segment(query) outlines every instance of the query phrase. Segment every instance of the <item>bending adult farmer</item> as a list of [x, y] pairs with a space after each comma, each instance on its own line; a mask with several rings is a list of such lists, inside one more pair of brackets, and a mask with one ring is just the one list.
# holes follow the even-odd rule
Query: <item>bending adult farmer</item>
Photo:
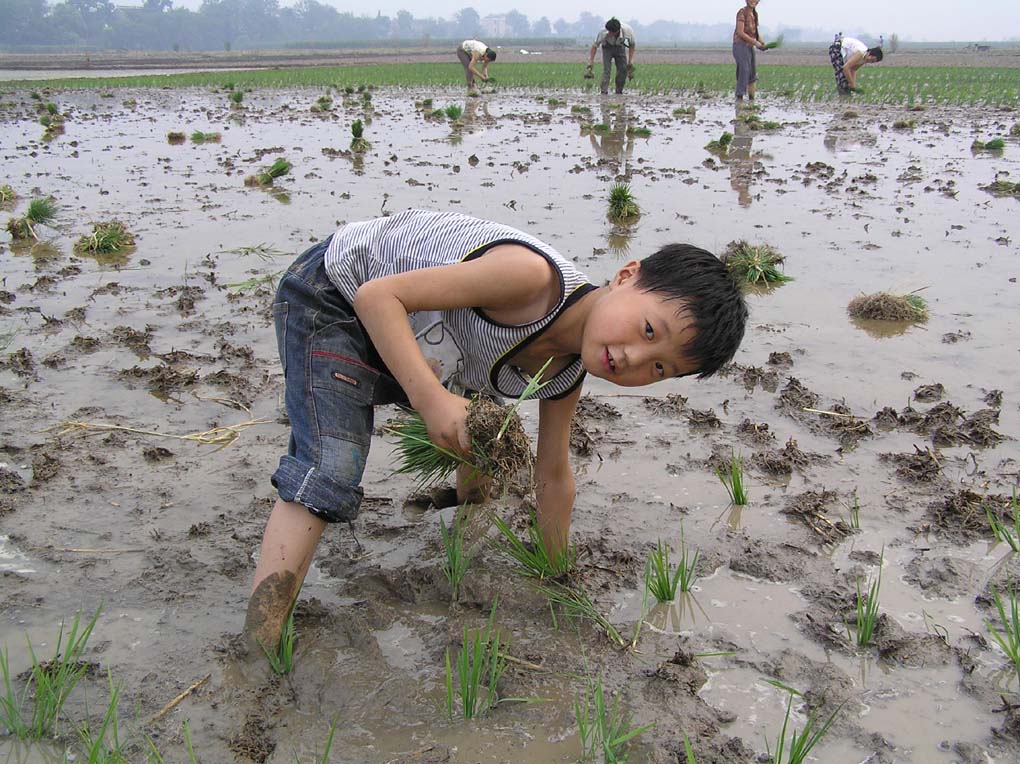
[[[465, 70], [467, 85], [470, 90], [474, 88], [474, 79], [477, 75], [483, 82], [488, 80], [487, 68], [489, 63], [496, 60], [496, 52], [478, 40], [465, 40], [457, 49], [457, 55]], [[481, 72], [476, 67], [479, 61], [483, 62]]]
[[840, 94], [849, 94], [857, 89], [857, 71], [866, 64], [880, 62], [883, 58], [883, 50], [879, 47], [868, 48], [863, 42], [854, 38], [837, 35], [829, 50], [830, 61], [834, 69], [837, 87]]
[[600, 88], [602, 94], [608, 94], [611, 67], [614, 62], [616, 66], [615, 83], [615, 93], [622, 94], [626, 79], [632, 79], [634, 70], [635, 40], [633, 29], [628, 24], [623, 24], [615, 17], [606, 21], [604, 29], [600, 31], [591, 48], [585, 78], [591, 78], [596, 50], [601, 46], [603, 54], [603, 70]]
[[757, 73], [756, 68], [756, 49], [765, 51], [765, 46], [760, 37], [758, 13], [756, 7], [760, 0], [746, 0], [746, 5], [738, 11], [733, 38], [732, 52], [736, 63], [736, 98], [741, 101], [746, 94], [749, 100], [755, 100]]

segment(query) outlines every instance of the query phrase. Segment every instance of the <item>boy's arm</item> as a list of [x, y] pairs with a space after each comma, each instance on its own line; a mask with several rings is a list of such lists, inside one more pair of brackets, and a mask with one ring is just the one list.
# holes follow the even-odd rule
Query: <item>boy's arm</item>
[[856, 88], [856, 75], [857, 71], [862, 65], [864, 56], [859, 52], [855, 52], [844, 64], [843, 70], [848, 81], [848, 85], [852, 88]]
[[571, 516], [575, 495], [575, 480], [569, 460], [570, 423], [581, 393], [581, 385], [562, 399], [540, 401], [538, 449], [535, 471], [535, 485], [538, 504], [538, 522], [548, 553], [552, 556], [562, 552], [568, 545]]

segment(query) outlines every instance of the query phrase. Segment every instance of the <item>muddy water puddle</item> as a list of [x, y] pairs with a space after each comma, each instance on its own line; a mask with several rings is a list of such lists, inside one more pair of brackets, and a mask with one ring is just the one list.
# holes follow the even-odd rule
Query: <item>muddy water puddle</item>
[[[0, 532], [2, 642], [19, 668], [28, 664], [23, 634], [45, 643], [74, 609], [104, 607], [89, 658], [102, 667], [89, 692], [102, 694], [107, 667], [126, 686], [125, 725], [149, 731], [165, 750], [182, 755], [181, 721], [188, 718], [200, 761], [315, 761], [334, 717], [342, 719], [331, 762], [570, 762], [579, 752], [571, 705], [599, 672], [634, 724], [656, 723], [638, 739], [632, 761], [675, 762], [687, 732], [701, 762], [748, 762], [781, 727], [787, 695], [762, 679], [775, 679], [805, 694], [792, 705], [795, 722], [843, 708], [815, 760], [829, 762], [1014, 762], [1020, 741], [1016, 683], [987, 635], [991, 589], [1019, 582], [1020, 565], [983, 523], [982, 497], [1008, 497], [1018, 481], [1018, 202], [981, 190], [998, 177], [1018, 180], [1020, 143], [1010, 138], [1002, 155], [972, 154], [972, 140], [1007, 135], [1017, 113], [990, 110], [761, 103], [760, 119], [782, 123], [778, 130], [755, 130], [726, 102], [685, 98], [599, 99], [559, 92], [557, 107], [533, 95], [374, 90], [367, 110], [360, 94], [333, 93], [333, 111], [312, 113], [316, 90], [257, 91], [231, 109], [226, 91], [152, 89], [45, 94], [66, 116], [65, 131], [45, 141], [28, 91], [6, 92], [0, 100], [0, 157], [20, 199], [4, 211], [23, 215], [27, 196], [53, 195], [58, 218], [30, 246], [0, 239], [4, 268], [0, 368], [3, 454]], [[391, 473], [387, 440], [376, 438], [365, 479], [366, 503], [353, 531], [337, 527], [325, 536], [296, 615], [299, 640], [295, 673], [279, 681], [252, 674], [235, 655], [255, 554], [273, 494], [267, 479], [287, 441], [271, 312], [272, 280], [297, 253], [341, 224], [411, 206], [456, 210], [513, 224], [554, 244], [599, 283], [664, 243], [684, 239], [721, 252], [732, 239], [769, 243], [785, 255], [790, 284], [750, 294], [751, 324], [734, 366], [710, 381], [671, 381], [637, 392], [590, 380], [574, 462], [579, 481], [573, 532], [585, 585], [629, 642], [642, 618], [641, 575], [656, 540], [699, 548], [699, 580], [690, 596], [647, 609], [635, 649], [619, 651], [589, 625], [552, 624], [547, 605], [494, 550], [480, 546], [456, 610], [439, 568], [439, 511], [406, 501], [414, 486]], [[546, 701], [502, 704], [478, 722], [450, 723], [442, 710], [444, 654], [499, 601], [496, 618], [514, 658], [500, 694]], [[845, 306], [860, 293], [923, 294], [932, 317], [921, 325], [849, 320]], [[123, 257], [96, 260], [73, 255], [73, 244], [96, 221], [114, 217], [137, 235], [136, 248]], [[866, 587], [882, 560], [881, 619], [873, 646], [860, 649], [846, 637], [858, 580]], [[746, 459], [750, 504], [732, 508], [714, 470], [734, 452]], [[608, 188], [628, 181], [643, 213], [636, 225], [622, 229], [605, 219]], [[244, 179], [282, 155], [295, 165], [269, 192], [244, 187]], [[239, 426], [236, 443], [220, 450], [180, 437], [211, 430]], [[461, 125], [424, 118], [423, 98], [462, 107]], [[167, 143], [167, 132], [220, 131], [219, 143]], [[211, 679], [148, 727], [148, 718], [208, 673]], [[362, 118], [370, 150], [352, 155], [350, 123]], [[724, 157], [703, 148], [725, 130], [736, 136]], [[22, 750], [0, 741], [0, 760], [29, 761]], [[498, 503], [507, 517], [525, 512], [515, 499]], [[534, 434], [538, 410], [524, 406], [524, 421]], [[673, 109], [690, 104], [697, 116], [675, 118]]]

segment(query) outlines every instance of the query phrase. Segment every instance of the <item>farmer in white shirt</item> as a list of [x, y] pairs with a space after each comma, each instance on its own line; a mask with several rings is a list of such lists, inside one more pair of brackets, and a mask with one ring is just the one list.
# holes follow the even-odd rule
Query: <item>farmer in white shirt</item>
[[[474, 89], [474, 79], [477, 75], [483, 82], [488, 80], [487, 70], [488, 64], [496, 59], [496, 52], [478, 40], [466, 40], [457, 47], [457, 55], [465, 70], [467, 85], [469, 89]], [[480, 72], [476, 69], [476, 64], [482, 60], [482, 68]]]
[[858, 70], [866, 64], [880, 62], [883, 58], [883, 50], [879, 47], [868, 48], [863, 42], [855, 38], [838, 35], [829, 49], [830, 61], [834, 69], [838, 93], [845, 95], [857, 90], [857, 82], [856, 78]]
[[601, 45], [603, 54], [603, 70], [600, 88], [602, 94], [608, 94], [611, 65], [616, 61], [615, 92], [622, 95], [626, 79], [632, 79], [634, 71], [635, 39], [633, 30], [628, 24], [623, 24], [614, 17], [607, 21], [604, 29], [599, 32], [590, 50], [589, 62], [586, 68], [585, 78], [593, 78], [592, 70], [596, 51]]

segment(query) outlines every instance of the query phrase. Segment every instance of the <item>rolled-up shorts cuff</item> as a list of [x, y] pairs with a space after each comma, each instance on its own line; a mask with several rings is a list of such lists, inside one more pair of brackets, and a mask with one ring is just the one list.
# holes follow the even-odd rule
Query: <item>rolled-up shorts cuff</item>
[[353, 487], [336, 481], [320, 470], [305, 464], [290, 455], [281, 457], [278, 468], [271, 478], [271, 482], [283, 500], [302, 504], [313, 514], [328, 523], [351, 522], [358, 516], [363, 496], [363, 490], [359, 487]]

